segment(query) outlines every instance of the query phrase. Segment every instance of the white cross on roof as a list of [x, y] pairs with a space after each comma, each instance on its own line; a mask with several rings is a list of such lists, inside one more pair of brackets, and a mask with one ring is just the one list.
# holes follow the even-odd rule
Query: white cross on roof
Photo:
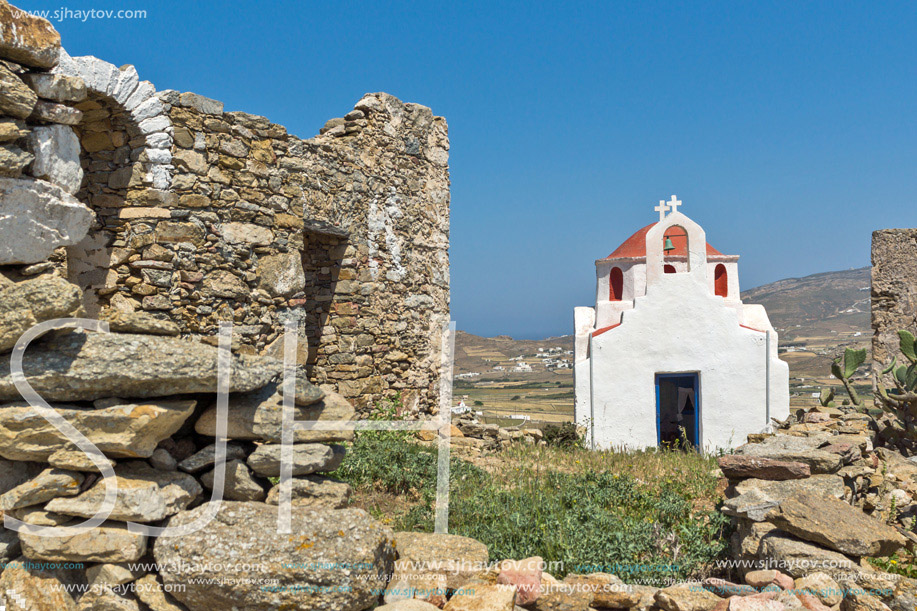
[[671, 208], [672, 212], [676, 214], [678, 206], [682, 205], [682, 202], [675, 197], [677, 196], [673, 194], [670, 201], [666, 202]]
[[659, 212], [660, 217], [660, 221], [664, 220], [666, 213], [669, 209], [664, 200], [660, 200], [659, 205], [654, 208], [655, 211]]

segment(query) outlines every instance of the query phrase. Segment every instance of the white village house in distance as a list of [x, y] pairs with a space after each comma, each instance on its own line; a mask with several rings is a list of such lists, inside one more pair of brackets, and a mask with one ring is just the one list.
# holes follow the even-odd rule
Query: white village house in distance
[[778, 339], [763, 306], [741, 303], [736, 255], [724, 255], [706, 243], [705, 230], [677, 209], [681, 203], [673, 195], [671, 201], [659, 201], [659, 221], [636, 232], [609, 256], [596, 261], [596, 306], [575, 308], [575, 419], [588, 427], [588, 440], [597, 448], [643, 448], [666, 443], [687, 442], [708, 451], [742, 445], [748, 434], [763, 431], [773, 418], [784, 419], [789, 415], [789, 373], [787, 364], [778, 358]]

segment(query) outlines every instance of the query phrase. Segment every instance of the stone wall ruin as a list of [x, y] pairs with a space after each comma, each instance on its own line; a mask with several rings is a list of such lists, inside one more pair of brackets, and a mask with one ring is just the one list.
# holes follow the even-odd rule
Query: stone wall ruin
[[295, 320], [302, 343], [300, 358], [313, 382], [343, 395], [365, 412], [382, 399], [400, 398], [407, 412], [431, 412], [437, 410], [440, 335], [449, 309], [448, 240], [449, 214], [448, 136], [445, 120], [421, 105], [403, 103], [387, 93], [366, 94], [344, 118], [330, 120], [318, 136], [304, 141], [264, 118], [240, 112], [224, 112], [222, 103], [192, 93], [158, 92], [130, 66], [119, 68], [93, 57], [70, 57], [64, 50], [49, 77], [83, 86], [83, 93], [62, 101], [68, 125], [51, 127], [67, 131], [54, 146], [70, 163], [69, 174], [48, 179], [63, 185], [95, 213], [89, 233], [56, 261], [64, 274], [84, 290], [84, 307], [92, 317], [140, 310], [179, 324], [182, 334], [212, 341], [220, 321], [234, 321], [236, 351], [277, 356], [284, 322]]

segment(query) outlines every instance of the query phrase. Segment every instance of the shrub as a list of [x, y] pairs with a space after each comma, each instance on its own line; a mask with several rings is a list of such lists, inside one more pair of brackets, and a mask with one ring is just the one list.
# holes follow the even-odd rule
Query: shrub
[[[451, 457], [449, 533], [472, 537], [488, 545], [492, 560], [541, 556], [548, 563], [562, 562], [551, 573], [560, 578], [569, 572], [612, 572], [629, 581], [644, 580], [663, 585], [668, 581], [707, 576], [714, 561], [725, 554], [730, 520], [717, 511], [716, 479], [709, 475], [713, 462], [705, 456], [658, 450], [632, 454], [522, 446], [501, 454], [505, 463], [495, 472], [487, 472], [463, 460]], [[437, 452], [404, 439], [381, 437], [377, 432], [363, 431], [358, 433], [341, 468], [333, 475], [352, 483], [359, 498], [361, 491], [383, 491], [413, 499], [412, 503], [391, 521], [396, 530], [433, 531]], [[391, 510], [383, 511], [384, 518], [392, 518]]]
[[547, 445], [554, 447], [567, 448], [578, 447], [582, 445], [582, 440], [577, 431], [575, 424], [566, 422], [559, 425], [555, 424], [548, 424], [543, 429], [543, 438]]

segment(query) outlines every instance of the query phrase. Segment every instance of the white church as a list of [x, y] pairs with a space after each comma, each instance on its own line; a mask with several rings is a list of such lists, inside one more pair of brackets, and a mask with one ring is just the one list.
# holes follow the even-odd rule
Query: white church
[[787, 364], [778, 358], [778, 339], [763, 306], [741, 303], [737, 255], [724, 255], [707, 243], [704, 230], [677, 209], [682, 203], [673, 195], [670, 201], [659, 201], [659, 221], [638, 230], [605, 259], [596, 260], [596, 306], [575, 308], [575, 421], [586, 426], [588, 441], [596, 448], [638, 449], [660, 445], [689, 445], [711, 452], [744, 444], [748, 434], [764, 431], [773, 418], [784, 420], [789, 414], [789, 373]]

